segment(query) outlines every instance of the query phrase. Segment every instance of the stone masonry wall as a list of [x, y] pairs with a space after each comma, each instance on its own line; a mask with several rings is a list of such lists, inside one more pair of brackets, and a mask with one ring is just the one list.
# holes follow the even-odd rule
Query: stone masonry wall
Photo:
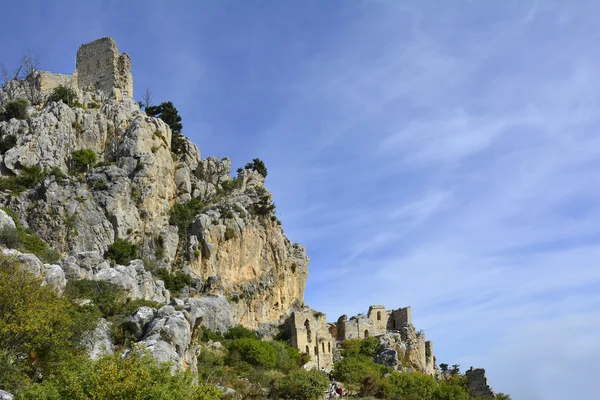
[[82, 45], [77, 52], [76, 73], [79, 88], [83, 90], [102, 90], [105, 95], [109, 96], [113, 94], [115, 88], [119, 94], [133, 97], [133, 79], [131, 73], [131, 66], [130, 57], [124, 53], [119, 53], [116, 44], [112, 38], [106, 37]]
[[311, 357], [311, 361], [307, 364], [307, 368], [315, 368], [319, 369], [324, 368], [329, 372], [333, 366], [333, 348], [335, 343], [333, 338], [326, 323], [326, 318], [325, 314], [317, 312], [309, 307], [304, 307], [299, 310], [295, 310], [291, 317], [288, 319], [287, 323], [291, 338], [291, 345], [295, 347], [300, 351], [307, 354]]

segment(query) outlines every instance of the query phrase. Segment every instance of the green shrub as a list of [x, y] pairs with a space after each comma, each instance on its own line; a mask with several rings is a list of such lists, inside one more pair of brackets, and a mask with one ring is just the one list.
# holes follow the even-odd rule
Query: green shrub
[[69, 280], [65, 288], [64, 295], [69, 299], [75, 301], [79, 301], [88, 299], [92, 301], [92, 305], [99, 310], [103, 317], [115, 316], [121, 312], [126, 301], [126, 295], [123, 289], [117, 285], [106, 281], [95, 281], [83, 279], [81, 280]]
[[278, 383], [278, 388], [279, 396], [284, 399], [303, 400], [315, 400], [323, 397], [323, 394], [328, 387], [329, 381], [326, 375], [314, 369], [309, 371], [302, 369], [296, 369], [281, 379]]
[[18, 394], [16, 400], [64, 399], [77, 400], [104, 399], [125, 399], [196, 400], [220, 400], [224, 394], [217, 388], [201, 382], [195, 385], [193, 375], [189, 372], [171, 372], [171, 365], [160, 363], [148, 355], [139, 355], [134, 352], [125, 358], [119, 351], [113, 355], [106, 355], [95, 361], [83, 358], [69, 366], [69, 370], [52, 374], [49, 379], [41, 384], [35, 384]]
[[27, 118], [27, 114], [26, 110], [30, 103], [25, 99], [21, 98], [17, 98], [8, 102], [5, 106], [5, 110], [3, 114], [3, 120], [10, 121], [13, 117], [19, 120], [23, 120]]
[[229, 357], [229, 361], [231, 364], [235, 364], [240, 361], [245, 362], [253, 366], [265, 368], [274, 368], [277, 360], [275, 349], [266, 342], [262, 341], [257, 338], [242, 337], [233, 340], [227, 345], [230, 352]]
[[246, 328], [241, 325], [236, 326], [231, 328], [224, 334], [225, 339], [233, 340], [234, 339], [245, 338], [258, 339], [258, 336], [256, 332], [247, 328]]
[[421, 373], [407, 373], [394, 371], [385, 378], [383, 384], [383, 391], [385, 398], [400, 399], [400, 398], [429, 399], [434, 399], [437, 389], [437, 383], [434, 377]]
[[16, 136], [12, 135], [5, 135], [0, 141], [0, 154], [5, 154], [6, 152], [12, 148], [17, 144], [17, 140]]
[[55, 102], [61, 101], [65, 104], [72, 106], [77, 100], [77, 95], [75, 91], [68, 87], [61, 85], [54, 89], [48, 100]]
[[270, 346], [275, 350], [276, 356], [276, 361], [275, 368], [282, 372], [289, 372], [295, 369], [300, 367], [303, 360], [299, 351], [295, 348], [289, 345], [285, 342], [279, 341], [269, 341]]
[[39, 166], [23, 167], [20, 175], [11, 176], [0, 179], [0, 191], [8, 190], [14, 194], [17, 194], [26, 190], [31, 189], [43, 182], [43, 181], [47, 175]]
[[66, 299], [61, 297], [48, 285], [41, 285], [42, 278], [34, 275], [12, 258], [0, 256], [0, 384], [2, 388], [10, 391], [39, 377], [52, 374], [56, 371], [56, 366], [76, 353], [80, 339], [86, 330], [92, 328], [91, 320], [78, 313], [77, 308]]
[[253, 170], [257, 172], [265, 178], [266, 178], [267, 174], [267, 169], [263, 161], [257, 158], [253, 158], [252, 162], [248, 163], [245, 165], [245, 169], [248, 169]]
[[265, 188], [261, 187], [256, 187], [256, 191], [258, 199], [252, 206], [250, 210], [254, 215], [265, 216], [272, 214], [275, 210], [275, 206], [272, 202], [271, 196]]
[[95, 166], [97, 161], [97, 157], [94, 151], [90, 149], [81, 149], [83, 150], [78, 150], [72, 153], [71, 163], [71, 167], [72, 173], [84, 173], [88, 171]]
[[200, 214], [205, 207], [205, 204], [197, 198], [194, 198], [184, 203], [176, 203], [170, 211], [169, 223], [178, 227], [180, 237], [184, 237], [198, 214]]
[[177, 271], [176, 273], [170, 273], [166, 268], [160, 268], [153, 272], [153, 275], [164, 282], [166, 288], [174, 294], [178, 295], [184, 287], [191, 284], [192, 277], [188, 274], [181, 271]]
[[227, 180], [221, 183], [221, 188], [217, 190], [217, 194], [223, 195], [227, 195], [231, 193], [234, 189], [240, 189], [242, 185], [242, 179], [240, 178], [232, 178], [234, 179]]
[[122, 238], [118, 238], [113, 244], [111, 244], [105, 254], [105, 258], [106, 257], [113, 260], [117, 263], [122, 265], [126, 265], [133, 259], [137, 258], [137, 246], [134, 244], [128, 242]]
[[106, 190], [108, 186], [107, 185], [104, 179], [97, 179], [93, 184], [94, 189], [99, 190]]
[[201, 326], [199, 332], [199, 340], [203, 342], [208, 342], [209, 340], [221, 342], [225, 339], [224, 338], [223, 334], [217, 331], [212, 331], [205, 327], [206, 326]]
[[230, 227], [226, 227], [226, 228], [225, 232], [224, 237], [226, 241], [231, 239], [235, 237], [235, 231], [234, 229]]

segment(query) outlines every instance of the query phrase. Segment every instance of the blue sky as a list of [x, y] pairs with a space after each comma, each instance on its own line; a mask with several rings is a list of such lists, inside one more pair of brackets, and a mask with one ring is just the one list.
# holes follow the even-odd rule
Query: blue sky
[[203, 156], [230, 156], [234, 169], [257, 156], [270, 168], [267, 180], [288, 237], [307, 246], [311, 260], [306, 303], [327, 313], [330, 320], [368, 310], [369, 304], [385, 304], [389, 309], [412, 305], [414, 322], [434, 343], [438, 362], [486, 367], [493, 388], [511, 393], [514, 400], [591, 399], [597, 397], [600, 350], [600, 206], [599, 70], [600, 4], [594, 1], [473, 0], [267, 1], [128, 2], [2, 1], [0, 62], [13, 65], [27, 47], [36, 51], [45, 70], [72, 73], [78, 45], [103, 36], [113, 36], [121, 50], [131, 55], [137, 97], [150, 88], [155, 101], [172, 100], [183, 115], [184, 133], [197, 143]]

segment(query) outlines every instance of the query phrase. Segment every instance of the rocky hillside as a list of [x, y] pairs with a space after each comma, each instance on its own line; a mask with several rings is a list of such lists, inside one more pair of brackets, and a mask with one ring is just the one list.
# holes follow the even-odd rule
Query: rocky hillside
[[[264, 177], [249, 164], [247, 169], [239, 169], [236, 178], [231, 178], [231, 160], [212, 157], [202, 159], [198, 147], [186, 138], [178, 153], [171, 151], [172, 130], [161, 119], [150, 117], [128, 96], [117, 97], [75, 88], [77, 97], [68, 102], [54, 101], [51, 95], [35, 85], [37, 72], [25, 80], [9, 82], [0, 92], [0, 111], [19, 98], [31, 99], [24, 116], [0, 121], [1, 166], [0, 205], [15, 214], [21, 230], [35, 233], [60, 255], [47, 260], [60, 267], [67, 279], [90, 279], [111, 281], [125, 287], [132, 297], [167, 302], [171, 296], [163, 283], [165, 271], [172, 274], [189, 274], [188, 282], [179, 294], [182, 298], [206, 295], [224, 295], [230, 302], [234, 321], [252, 328], [277, 322], [295, 303], [302, 302], [307, 276], [308, 259], [303, 247], [288, 240], [275, 216], [270, 194], [264, 185]], [[108, 250], [116, 244], [132, 251], [121, 265], [105, 258]], [[4, 247], [11, 247], [10, 241], [4, 240]]]

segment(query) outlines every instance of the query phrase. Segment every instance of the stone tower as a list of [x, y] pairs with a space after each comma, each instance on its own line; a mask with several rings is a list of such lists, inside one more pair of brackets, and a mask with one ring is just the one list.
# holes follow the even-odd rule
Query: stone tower
[[106, 96], [112, 96], [113, 94], [119, 97], [123, 95], [133, 97], [133, 79], [131, 73], [131, 64], [129, 55], [125, 53], [119, 53], [115, 41], [109, 37], [105, 37], [82, 45], [77, 52], [76, 68], [77, 86], [83, 90], [102, 90]]

